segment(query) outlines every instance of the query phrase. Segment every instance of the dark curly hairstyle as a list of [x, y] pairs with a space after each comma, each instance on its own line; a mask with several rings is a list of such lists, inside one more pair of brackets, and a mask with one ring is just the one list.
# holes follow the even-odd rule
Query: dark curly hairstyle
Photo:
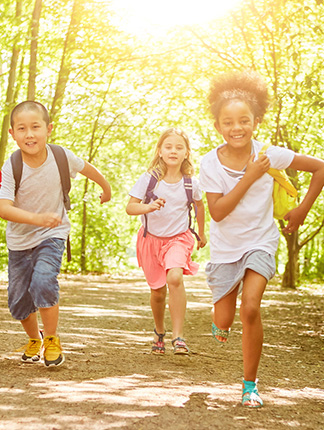
[[209, 98], [210, 110], [216, 122], [218, 122], [220, 111], [225, 104], [232, 100], [239, 100], [243, 101], [248, 105], [255, 117], [258, 117], [260, 122], [261, 122], [268, 106], [269, 102], [267, 86], [262, 77], [257, 72], [250, 70], [240, 72], [236, 72], [223, 74], [218, 76], [212, 81], [210, 91]]

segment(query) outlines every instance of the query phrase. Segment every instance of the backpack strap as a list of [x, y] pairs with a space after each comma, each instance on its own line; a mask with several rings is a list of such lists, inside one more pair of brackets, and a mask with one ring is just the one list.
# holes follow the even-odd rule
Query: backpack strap
[[[70, 204], [69, 192], [71, 188], [71, 183], [70, 178], [68, 161], [65, 152], [63, 148], [57, 145], [49, 144], [52, 150], [60, 175], [63, 193], [63, 198], [65, 207], [68, 212], [71, 209]], [[15, 181], [15, 196], [17, 193], [20, 185], [22, 174], [23, 164], [21, 150], [19, 149], [12, 153], [10, 157], [12, 166], [13, 174]]]
[[[200, 238], [195, 231], [193, 227], [191, 227], [192, 221], [191, 210], [193, 206], [195, 213], [195, 219], [197, 215], [197, 206], [195, 202], [194, 202], [192, 190], [193, 190], [192, 182], [192, 178], [188, 176], [183, 177], [184, 186], [187, 198], [188, 213], [189, 221], [189, 229], [194, 235], [199, 242]], [[157, 175], [153, 170], [143, 201], [143, 203], [148, 204], [152, 200], [156, 200], [158, 197], [154, 194], [154, 190], [158, 181]], [[144, 214], [145, 223], [144, 228], [144, 232], [143, 236], [146, 237], [148, 229], [148, 221], [147, 214]]]
[[[63, 199], [65, 208], [68, 213], [71, 208], [69, 193], [71, 186], [70, 174], [68, 160], [66, 154], [64, 150], [61, 146], [54, 144], [49, 144], [55, 158], [56, 164], [57, 164], [60, 176], [62, 189], [63, 193]], [[68, 234], [67, 241], [67, 261], [70, 262], [71, 260], [71, 248], [70, 237]]]
[[192, 188], [193, 190], [192, 182], [192, 178], [188, 176], [184, 176], [183, 179], [184, 183], [184, 187], [186, 192], [188, 202], [188, 206], [194, 203], [193, 197], [192, 194]]
[[[143, 201], [144, 204], [148, 204], [151, 200], [156, 200], [158, 197], [154, 194], [154, 190], [158, 181], [156, 176], [153, 171], [153, 175], [152, 173], [151, 176]], [[148, 228], [148, 219], [147, 214], [144, 214], [145, 223], [144, 230], [144, 235], [142, 236], [146, 237]]]
[[189, 226], [189, 230], [193, 233], [197, 240], [197, 241], [201, 241], [199, 236], [191, 225], [192, 223], [192, 219], [191, 212], [192, 206], [194, 209], [195, 215], [195, 219], [197, 216], [197, 206], [193, 198], [193, 193], [192, 178], [188, 176], [184, 176], [183, 178], [185, 190], [186, 192], [188, 204], [188, 208]]
[[65, 207], [67, 212], [71, 209], [69, 193], [71, 186], [69, 167], [68, 160], [66, 154], [64, 150], [61, 146], [54, 144], [49, 144], [55, 158], [58, 168], [60, 176], [63, 193], [63, 198]]
[[[65, 206], [67, 212], [71, 209], [70, 202], [69, 193], [71, 185], [68, 160], [66, 154], [64, 150], [61, 146], [53, 144], [49, 144], [54, 156], [59, 172], [60, 176], [63, 195], [64, 206]], [[12, 153], [10, 157], [12, 166], [13, 174], [15, 181], [15, 196], [17, 193], [20, 185], [22, 174], [23, 164], [21, 150], [19, 149]], [[71, 250], [70, 239], [68, 235], [67, 242], [67, 262], [71, 261]]]
[[[289, 195], [295, 198], [297, 197], [298, 193], [297, 191], [291, 182], [285, 170], [280, 170], [273, 168], [270, 167], [267, 172], [276, 181], [286, 190]], [[264, 144], [259, 153], [259, 155], [261, 155], [265, 153], [268, 148], [269, 148], [270, 144]]]
[[14, 179], [15, 179], [15, 197], [17, 193], [19, 188], [22, 175], [22, 171], [23, 165], [21, 150], [19, 149], [17, 150], [11, 154], [10, 159], [12, 167]]
[[261, 155], [265, 154], [266, 150], [271, 146], [270, 143], [265, 143], [262, 147], [260, 151], [259, 152], [258, 156], [260, 157]]

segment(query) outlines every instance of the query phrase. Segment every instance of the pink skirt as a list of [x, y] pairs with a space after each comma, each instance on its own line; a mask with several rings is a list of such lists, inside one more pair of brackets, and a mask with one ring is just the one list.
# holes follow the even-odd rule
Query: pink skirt
[[168, 270], [172, 268], [182, 268], [184, 275], [193, 275], [197, 273], [199, 265], [191, 260], [191, 256], [195, 242], [190, 230], [175, 236], [167, 238], [161, 238], [148, 234], [145, 238], [143, 236], [144, 230], [142, 226], [138, 233], [137, 240], [137, 258], [139, 267], [142, 267], [147, 282], [151, 289], [158, 289], [166, 285], [166, 278]]

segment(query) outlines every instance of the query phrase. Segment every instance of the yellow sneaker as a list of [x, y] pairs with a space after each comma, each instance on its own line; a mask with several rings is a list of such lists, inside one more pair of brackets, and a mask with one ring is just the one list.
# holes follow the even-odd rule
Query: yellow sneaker
[[60, 366], [64, 361], [64, 355], [63, 355], [59, 337], [53, 336], [48, 336], [44, 338], [44, 363], [46, 367]]
[[21, 361], [28, 363], [34, 363], [39, 361], [40, 359], [43, 343], [42, 339], [34, 339], [30, 338], [25, 350], [25, 351], [21, 358]]

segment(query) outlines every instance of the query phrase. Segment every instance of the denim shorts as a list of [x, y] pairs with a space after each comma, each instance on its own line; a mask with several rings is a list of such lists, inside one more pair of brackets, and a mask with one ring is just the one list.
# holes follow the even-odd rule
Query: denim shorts
[[40, 308], [48, 308], [57, 304], [59, 299], [59, 286], [57, 278], [60, 271], [63, 253], [65, 246], [65, 240], [56, 238], [50, 238], [42, 242], [34, 248], [20, 251], [9, 250], [9, 258], [8, 273], [9, 277], [8, 294], [8, 303], [10, 312], [13, 317], [18, 320], [24, 320], [32, 313], [36, 312]]

